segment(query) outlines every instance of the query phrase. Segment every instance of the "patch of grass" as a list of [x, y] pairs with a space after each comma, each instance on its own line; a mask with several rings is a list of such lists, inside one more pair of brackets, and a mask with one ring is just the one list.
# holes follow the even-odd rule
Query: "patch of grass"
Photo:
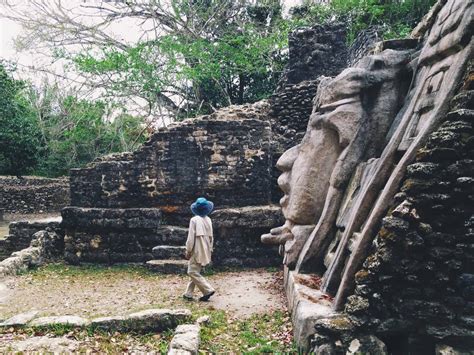
[[36, 278], [63, 277], [77, 277], [86, 276], [90, 278], [97, 277], [102, 277], [110, 275], [131, 274], [143, 277], [156, 277], [161, 275], [153, 273], [143, 266], [139, 265], [123, 264], [118, 264], [110, 266], [109, 265], [91, 264], [85, 264], [77, 266], [73, 265], [69, 265], [62, 263], [51, 263], [31, 270], [27, 273]]
[[62, 336], [74, 330], [76, 328], [72, 325], [68, 324], [50, 324], [52, 325], [45, 326], [33, 327], [32, 330], [33, 333], [48, 333], [53, 334], [56, 336]]
[[228, 317], [224, 311], [205, 312], [211, 316], [211, 320], [209, 324], [202, 327], [201, 332], [201, 345], [200, 350], [207, 352], [220, 353], [226, 352], [227, 353], [268, 353], [297, 352], [296, 346], [293, 342], [290, 319], [287, 313], [279, 311], [261, 315], [255, 315], [247, 319], [241, 320]]

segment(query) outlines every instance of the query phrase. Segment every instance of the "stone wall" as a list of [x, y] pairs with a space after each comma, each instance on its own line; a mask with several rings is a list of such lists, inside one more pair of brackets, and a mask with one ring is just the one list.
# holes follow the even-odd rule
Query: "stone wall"
[[297, 84], [303, 81], [314, 80], [322, 75], [329, 76], [334, 76], [340, 73], [346, 67], [348, 58], [348, 49], [346, 43], [346, 29], [345, 24], [339, 23], [333, 23], [325, 25], [316, 25], [312, 27], [302, 28], [295, 30], [289, 37], [289, 62], [280, 80], [279, 87], [283, 88], [288, 85], [292, 85]]
[[276, 166], [277, 161], [283, 153], [297, 142], [300, 142], [305, 133], [313, 106], [313, 100], [316, 94], [319, 79], [315, 80], [304, 81], [298, 84], [285, 86], [271, 96], [269, 100], [270, 107], [269, 112], [269, 116], [272, 127], [272, 190], [271, 194], [273, 203], [278, 203], [282, 195], [281, 191], [278, 187], [277, 180], [280, 173]]
[[271, 136], [270, 124], [264, 121], [252, 119], [226, 121], [204, 117], [194, 120], [189, 120], [158, 132], [137, 151], [126, 156], [120, 156], [115, 160], [107, 160], [93, 163], [88, 168], [71, 170], [71, 205], [81, 207], [116, 208], [139, 208], [146, 207], [161, 208], [168, 224], [185, 222], [189, 213], [189, 206], [197, 196], [204, 195], [221, 208], [265, 204], [271, 200], [271, 179], [270, 174], [272, 157], [270, 148]]
[[[153, 247], [161, 245], [174, 246], [185, 246], [188, 231], [186, 225], [174, 226], [166, 224], [159, 209], [145, 208], [110, 209], [69, 207], [63, 210], [64, 226], [66, 231], [65, 244], [65, 257], [68, 262], [73, 263], [85, 262], [110, 264], [121, 262], [145, 262], [154, 258], [152, 251]], [[213, 258], [214, 266], [238, 266], [253, 267], [274, 266], [280, 263], [277, 248], [269, 249], [263, 247], [259, 239], [261, 232], [282, 222], [282, 218], [279, 207], [274, 206], [255, 206], [241, 208], [216, 210], [211, 216], [213, 223], [215, 243]]]
[[381, 35], [381, 28], [374, 26], [359, 32], [353, 43], [351, 45], [348, 52], [348, 66], [354, 66], [360, 59], [369, 54], [373, 51], [377, 43], [379, 43], [383, 39]]
[[315, 96], [319, 80], [308, 80], [295, 85], [288, 85], [283, 88], [271, 96], [269, 100], [270, 106], [270, 115], [275, 118], [272, 124], [272, 128], [274, 140], [278, 140], [280, 144], [279, 149], [282, 149], [278, 156], [303, 138], [313, 106], [313, 100]]
[[69, 186], [68, 179], [64, 178], [56, 179], [52, 179], [33, 177], [25, 177], [20, 179], [15, 177], [0, 176], [0, 209], [2, 209], [7, 213], [35, 213], [58, 212], [63, 207], [69, 205]]

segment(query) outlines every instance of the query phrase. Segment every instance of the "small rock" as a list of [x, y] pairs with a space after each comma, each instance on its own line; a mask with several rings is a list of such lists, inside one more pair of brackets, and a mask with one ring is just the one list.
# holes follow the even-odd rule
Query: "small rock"
[[373, 335], [365, 336], [364, 337], [356, 338], [352, 340], [346, 353], [346, 355], [357, 354], [377, 355], [381, 355], [388, 354], [386, 346], [380, 339]]
[[196, 320], [196, 324], [200, 325], [204, 324], [208, 324], [210, 321], [210, 316], [206, 315], [200, 317]]
[[197, 354], [199, 350], [200, 340], [200, 326], [193, 324], [184, 324], [177, 327], [173, 338], [170, 343], [168, 354], [174, 354], [172, 355], [183, 354]]

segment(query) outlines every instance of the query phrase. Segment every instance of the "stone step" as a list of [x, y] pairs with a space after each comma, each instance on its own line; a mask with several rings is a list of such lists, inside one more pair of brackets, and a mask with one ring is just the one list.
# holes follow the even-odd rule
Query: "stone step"
[[168, 259], [165, 260], [151, 260], [146, 262], [146, 267], [151, 271], [164, 274], [184, 274], [187, 272], [188, 260]]
[[152, 251], [154, 258], [162, 260], [163, 259], [184, 259], [185, 255], [186, 247], [182, 246], [177, 246], [161, 245], [153, 248]]

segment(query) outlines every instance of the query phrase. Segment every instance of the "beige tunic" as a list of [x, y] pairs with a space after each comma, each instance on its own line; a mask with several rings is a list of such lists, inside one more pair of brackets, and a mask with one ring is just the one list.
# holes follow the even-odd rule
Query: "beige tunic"
[[212, 222], [210, 218], [206, 216], [207, 217], [194, 216], [190, 221], [188, 236], [186, 243], [186, 251], [196, 263], [205, 266], [211, 262], [211, 256], [213, 249], [213, 235]]

